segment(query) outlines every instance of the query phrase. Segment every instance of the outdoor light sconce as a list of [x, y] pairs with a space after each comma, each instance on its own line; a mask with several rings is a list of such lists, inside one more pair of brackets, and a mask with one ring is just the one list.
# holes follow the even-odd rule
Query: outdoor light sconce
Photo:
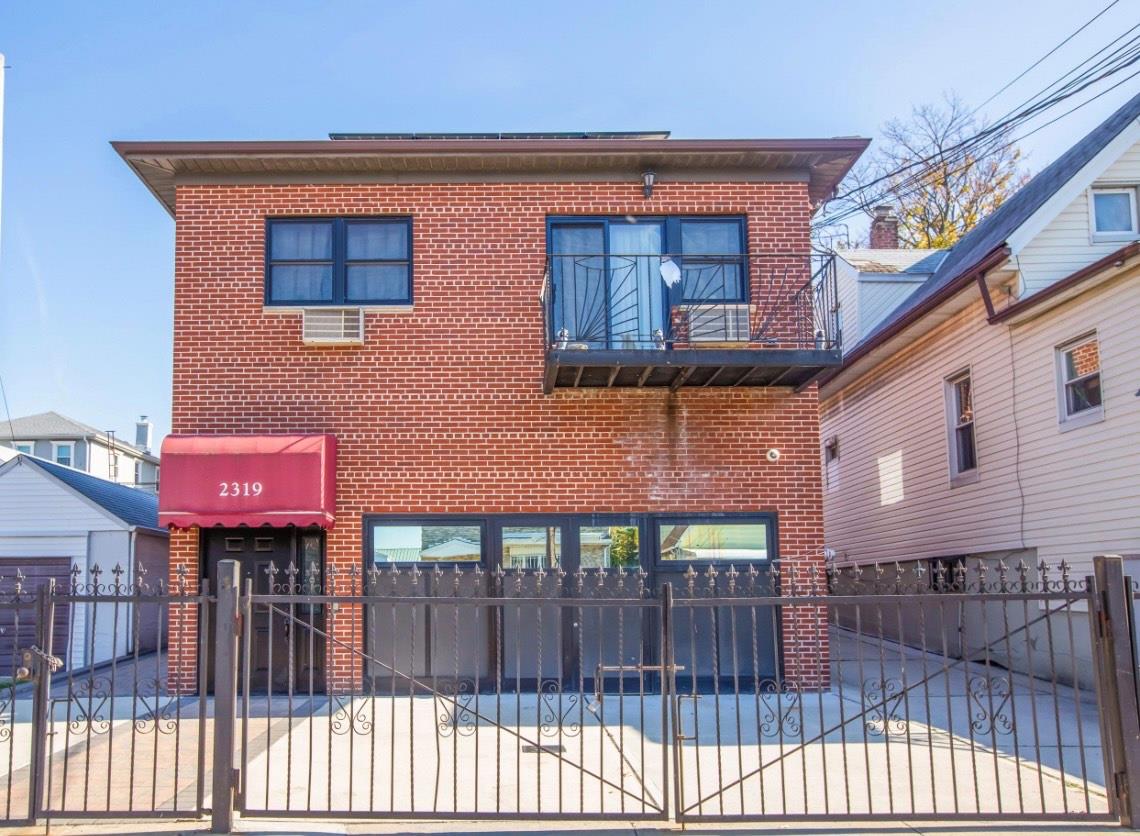
[[644, 198], [648, 198], [652, 197], [654, 187], [656, 180], [656, 173], [650, 170], [643, 173], [642, 177]]

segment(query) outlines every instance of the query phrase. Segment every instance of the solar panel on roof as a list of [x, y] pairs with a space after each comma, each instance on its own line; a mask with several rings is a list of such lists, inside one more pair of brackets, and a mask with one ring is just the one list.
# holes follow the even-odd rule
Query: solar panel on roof
[[667, 131], [604, 131], [588, 132], [465, 132], [443, 133], [402, 132], [330, 133], [328, 137], [332, 140], [478, 140], [557, 139], [667, 139], [671, 132]]

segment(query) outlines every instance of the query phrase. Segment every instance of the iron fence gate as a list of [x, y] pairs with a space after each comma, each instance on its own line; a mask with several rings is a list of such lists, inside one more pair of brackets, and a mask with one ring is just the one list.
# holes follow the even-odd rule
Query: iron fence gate
[[329, 573], [318, 583], [287, 567], [242, 590], [234, 565], [219, 575], [216, 593], [180, 578], [170, 589], [121, 570], [32, 587], [20, 574], [0, 581], [0, 637], [11, 668], [0, 694], [0, 811], [7, 824], [50, 818], [212, 815], [215, 831], [229, 830], [233, 815], [397, 818], [674, 819], [681, 822], [801, 819], [1047, 819], [1140, 821], [1140, 713], [1137, 696], [1132, 588], [1118, 558], [1097, 558], [1095, 577], [1071, 578], [1068, 569], [994, 563], [913, 564], [813, 572], [710, 566], [654, 588], [644, 573], [621, 570], [483, 572], [477, 568]]
[[10, 663], [0, 693], [0, 768], [4, 769], [3, 823], [17, 824], [53, 818], [195, 817], [210, 812], [204, 787], [211, 740], [206, 694], [198, 681], [172, 681], [168, 676], [168, 640], [180, 632], [184, 647], [194, 647], [203, 658], [207, 647], [195, 639], [209, 601], [204, 589], [191, 592], [184, 576], [170, 589], [162, 578], [149, 583], [141, 566], [131, 573], [118, 566], [106, 574], [96, 567], [84, 575], [76, 568], [62, 586], [53, 578], [35, 586], [20, 572], [0, 580], [0, 610]]
[[[689, 628], [674, 635], [674, 646], [714, 659], [718, 667], [709, 689], [679, 674], [675, 702], [677, 821], [813, 819], [1111, 819], [1119, 812], [1104, 778], [1114, 774], [1107, 738], [1113, 732], [1105, 701], [1116, 685], [1095, 671], [1094, 658], [1104, 658], [1103, 637], [1087, 614], [1102, 611], [1095, 581], [1020, 563], [1015, 567], [979, 562], [833, 570], [827, 575], [784, 576], [782, 589], [744, 590], [730, 597], [690, 576], [687, 596], [677, 598], [675, 623]], [[787, 661], [776, 677], [741, 680], [740, 671], [761, 634], [778, 634], [782, 623], [804, 629], [826, 624], [827, 643], [818, 649], [829, 658], [820, 681], [791, 673]]]
[[[384, 572], [329, 574], [322, 594], [306, 594], [307, 582], [290, 566], [260, 595], [251, 585], [241, 600], [246, 625], [240, 684], [243, 711], [239, 808], [243, 815], [396, 818], [583, 818], [666, 819], [668, 815], [668, 713], [660, 681], [662, 602], [646, 595], [644, 576], [585, 572], [575, 578], [540, 570], [493, 574], [455, 569], [421, 572], [418, 566]], [[296, 664], [322, 643], [326, 648], [324, 681]], [[254, 651], [252, 625], [266, 624], [263, 653]]]

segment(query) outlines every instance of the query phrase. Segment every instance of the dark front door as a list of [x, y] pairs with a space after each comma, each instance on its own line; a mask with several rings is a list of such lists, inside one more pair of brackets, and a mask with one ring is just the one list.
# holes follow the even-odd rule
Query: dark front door
[[[282, 693], [290, 690], [323, 690], [323, 612], [321, 606], [303, 603], [260, 603], [255, 600], [258, 595], [319, 592], [323, 567], [323, 534], [318, 531], [299, 531], [293, 528], [264, 529], [216, 529], [205, 533], [205, 569], [212, 589], [216, 589], [218, 563], [223, 560], [237, 560], [241, 568], [242, 594], [251, 586], [255, 597], [251, 613], [249, 676], [251, 693]], [[212, 653], [207, 670], [209, 686], [213, 687]], [[244, 676], [239, 674], [239, 690]], [[296, 574], [290, 574], [290, 567], [296, 568]]]

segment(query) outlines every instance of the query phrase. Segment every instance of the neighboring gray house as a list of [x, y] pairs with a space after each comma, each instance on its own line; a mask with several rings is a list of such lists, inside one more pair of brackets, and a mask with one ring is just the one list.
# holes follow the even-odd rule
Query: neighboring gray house
[[838, 249], [836, 263], [838, 316], [844, 350], [850, 350], [854, 347], [933, 274], [948, 250], [898, 248], [898, 221], [888, 207], [877, 207], [871, 223], [871, 248]]
[[157, 493], [160, 459], [151, 453], [152, 425], [143, 415], [137, 423], [135, 443], [131, 444], [114, 436], [111, 432], [98, 429], [55, 412], [46, 412], [29, 416], [15, 418], [8, 424], [0, 423], [0, 446], [66, 466], [121, 484]]

